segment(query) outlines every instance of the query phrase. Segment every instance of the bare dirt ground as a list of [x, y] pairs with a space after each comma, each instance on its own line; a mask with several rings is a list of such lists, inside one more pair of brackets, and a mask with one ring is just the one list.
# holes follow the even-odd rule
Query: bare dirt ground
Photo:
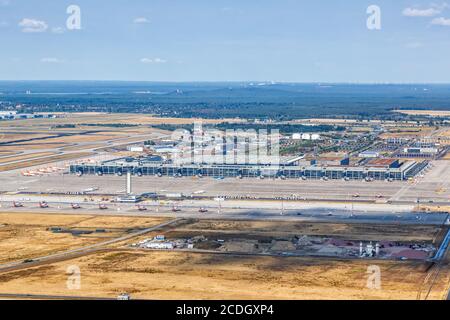
[[324, 235], [329, 236], [371, 240], [424, 241], [432, 241], [440, 231], [439, 227], [422, 225], [418, 226], [405, 226], [366, 224], [347, 224], [325, 223], [290, 222], [252, 221], [230, 221], [208, 220], [202, 220], [182, 227], [184, 228], [179, 230], [193, 231], [195, 230], [201, 232], [206, 231], [210, 232], [217, 231], [222, 232], [226, 231], [263, 234], [270, 235], [300, 235], [304, 234], [311, 235]]

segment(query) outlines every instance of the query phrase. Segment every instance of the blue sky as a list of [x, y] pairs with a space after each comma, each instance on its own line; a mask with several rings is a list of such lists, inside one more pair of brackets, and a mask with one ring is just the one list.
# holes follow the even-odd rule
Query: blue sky
[[[446, 82], [450, 84], [450, 5], [442, 1], [402, 0], [228, 0], [77, 0], [0, 0], [0, 80], [134, 80], [169, 81], [256, 81], [321, 82]], [[66, 30], [67, 8], [71, 3], [81, 7], [81, 30]], [[367, 30], [367, 7], [374, 4], [381, 8], [381, 30]]]

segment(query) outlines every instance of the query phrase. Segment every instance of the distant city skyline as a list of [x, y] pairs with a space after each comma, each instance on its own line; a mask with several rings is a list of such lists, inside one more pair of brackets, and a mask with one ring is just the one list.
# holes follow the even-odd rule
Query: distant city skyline
[[[38, 5], [32, 0], [0, 0], [0, 38], [3, 46], [0, 52], [0, 80], [107, 80], [173, 82], [228, 82], [233, 81], [242, 82], [255, 81], [337, 83], [450, 83], [450, 36], [450, 5], [444, 1], [404, 0], [350, 0], [346, 1], [324, 0], [253, 0], [243, 1], [231, 0], [155, 1], [135, 0], [131, 3], [121, 0], [112, 1], [64, 0], [57, 1], [41, 0]], [[371, 14], [366, 11], [371, 6], [379, 6], [381, 15], [381, 30], [369, 30], [367, 20]], [[72, 31], [67, 18], [75, 15]], [[75, 8], [80, 8], [80, 21], [77, 17]]]

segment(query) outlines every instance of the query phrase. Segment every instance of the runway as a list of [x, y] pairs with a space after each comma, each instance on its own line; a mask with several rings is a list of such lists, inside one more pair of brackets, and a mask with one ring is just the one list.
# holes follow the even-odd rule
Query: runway
[[[155, 217], [182, 218], [212, 219], [249, 220], [307, 221], [316, 222], [397, 224], [428, 225], [442, 225], [448, 220], [449, 214], [414, 212], [398, 205], [398, 211], [393, 211], [389, 206], [383, 205], [375, 208], [367, 207], [365, 211], [363, 206], [357, 206], [349, 207], [338, 204], [327, 207], [320, 204], [299, 204], [276, 207], [267, 203], [263, 206], [258, 202], [223, 202], [219, 204], [213, 201], [206, 202], [188, 201], [176, 201], [176, 208], [181, 211], [173, 212], [174, 205], [172, 202], [162, 203], [155, 201], [145, 203], [146, 211], [141, 211], [133, 204], [107, 204], [107, 209], [101, 211], [96, 203], [81, 203], [81, 208], [77, 210], [72, 209], [70, 203], [62, 202], [49, 203], [50, 207], [42, 210], [36, 202], [24, 203], [24, 208], [13, 208], [9, 202], [1, 202], [0, 212], [63, 214], [76, 215], [84, 214], [93, 215]], [[207, 209], [209, 212], [200, 212], [200, 208]]]

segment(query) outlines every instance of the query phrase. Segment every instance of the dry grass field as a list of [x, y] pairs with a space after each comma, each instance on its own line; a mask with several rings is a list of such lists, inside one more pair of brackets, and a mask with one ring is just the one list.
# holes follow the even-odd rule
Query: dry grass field
[[27, 132], [27, 128], [22, 128], [24, 129], [20, 129], [20, 133], [4, 133], [0, 130], [1, 137], [1, 141], [0, 142], [11, 142], [19, 140], [35, 139], [39, 138], [39, 139], [53, 136], [48, 132], [37, 133], [33, 132]]
[[437, 137], [446, 138], [450, 138], [450, 129], [444, 129], [440, 131], [434, 136]]
[[405, 127], [396, 126], [396, 127], [391, 129], [387, 132], [381, 134], [379, 138], [383, 139], [403, 137], [410, 137], [417, 138], [424, 137], [428, 136], [432, 134], [435, 128], [433, 127], [411, 127], [409, 126]]
[[18, 153], [32, 150], [33, 151], [37, 152], [41, 152], [46, 149], [57, 149], [61, 147], [63, 147], [67, 144], [61, 143], [51, 143], [53, 144], [47, 143], [43, 144], [35, 143], [14, 143], [16, 144], [2, 146], [2, 150], [13, 153]]
[[[0, 213], [0, 263], [28, 259], [55, 253], [81, 247], [92, 244], [112, 238], [121, 236], [131, 229], [149, 227], [167, 221], [163, 218], [126, 217], [50, 214], [22, 213]], [[91, 230], [100, 228], [105, 229], [111, 229], [111, 232], [78, 236], [74, 236], [69, 233], [54, 233], [47, 230], [50, 227], [74, 228], [78, 229]]]
[[[404, 261], [366, 261], [362, 260], [346, 261], [289, 257], [250, 256], [146, 251], [111, 251], [28, 269], [0, 274], [0, 292], [45, 294], [50, 295], [68, 295], [115, 298], [119, 293], [128, 292], [134, 298], [163, 299], [350, 299], [415, 299], [418, 291], [427, 274], [424, 263]], [[74, 264], [81, 269], [81, 288], [77, 290], [69, 290], [66, 286], [67, 276], [66, 269]], [[377, 265], [381, 271], [381, 286], [380, 290], [367, 288], [368, 268], [372, 265]], [[443, 284], [430, 298], [441, 299], [445, 289]]]
[[450, 152], [447, 152], [443, 158], [441, 159], [446, 160], [450, 160]]
[[137, 217], [103, 216], [93, 216], [79, 222], [72, 224], [72, 227], [80, 228], [87, 227], [118, 228], [147, 228], [157, 224], [159, 224], [167, 220], [167, 218], [149, 217]]
[[[152, 251], [140, 249], [131, 249], [124, 244], [134, 242], [139, 238], [135, 238], [111, 245], [104, 250], [66, 260], [0, 273], [0, 293], [56, 295], [115, 298], [119, 293], [128, 292], [133, 298], [156, 299], [376, 299], [415, 299], [427, 275], [428, 263], [420, 261], [352, 260], [343, 260], [332, 258], [291, 257], [169, 251]], [[108, 234], [117, 237], [130, 229], [148, 227], [164, 222], [166, 218], [16, 213], [0, 214], [0, 262], [25, 259], [84, 246], [104, 240]], [[436, 229], [432, 227], [409, 227], [350, 225], [326, 223], [294, 223], [290, 222], [191, 220], [177, 226], [173, 230], [199, 233], [204, 231], [257, 233], [262, 234], [330, 234], [351, 237], [364, 236], [369, 239], [382, 232], [395, 233], [397, 239], [418, 239], [429, 240], [435, 237]], [[83, 229], [103, 228], [114, 231], [102, 236], [75, 236], [47, 231], [48, 226]], [[71, 291], [66, 285], [68, 278], [67, 270], [68, 266], [78, 266], [81, 271], [81, 289]], [[367, 289], [368, 267], [377, 265], [381, 271], [381, 289]], [[442, 299], [449, 276], [447, 267], [430, 295], [431, 299]], [[152, 231], [146, 238], [158, 233]]]
[[397, 112], [408, 115], [421, 115], [435, 117], [445, 117], [450, 116], [450, 111], [446, 110], [440, 110], [442, 111], [434, 110], [396, 110], [396, 112]]
[[3, 150], [0, 150], [0, 159], [4, 157], [13, 156], [11, 155], [16, 155], [19, 153], [15, 152]]
[[[168, 124], [189, 124], [195, 121], [201, 121], [205, 123], [236, 122], [243, 121], [238, 119], [207, 119], [185, 118], [161, 118], [150, 115], [134, 114], [128, 114], [124, 113], [120, 114], [100, 113], [72, 113], [70, 114], [64, 114], [63, 117], [55, 119], [29, 119], [17, 120], [8, 123], [14, 123], [14, 126], [22, 126], [32, 128], [42, 128], [58, 124], [74, 124], [78, 125], [87, 124], [128, 124], [137, 125]], [[0, 127], [8, 126], [4, 123], [0, 123]], [[92, 129], [96, 127], [89, 127]]]
[[67, 147], [61, 148], [58, 150], [63, 151], [80, 151], [88, 149], [99, 148], [103, 147], [105, 145], [103, 144], [97, 144], [93, 143], [95, 144], [77, 145], [78, 144], [71, 145]]
[[75, 153], [65, 154], [37, 159], [28, 161], [24, 161], [0, 166], [0, 171], [6, 171], [25, 168], [35, 166], [56, 162], [87, 157], [93, 155], [93, 153], [87, 152], [81, 152]]
[[41, 157], [51, 156], [56, 154], [57, 153], [49, 152], [37, 152], [35, 153], [27, 154], [0, 158], [0, 164], [9, 163], [7, 162], [24, 161], [29, 160]]

